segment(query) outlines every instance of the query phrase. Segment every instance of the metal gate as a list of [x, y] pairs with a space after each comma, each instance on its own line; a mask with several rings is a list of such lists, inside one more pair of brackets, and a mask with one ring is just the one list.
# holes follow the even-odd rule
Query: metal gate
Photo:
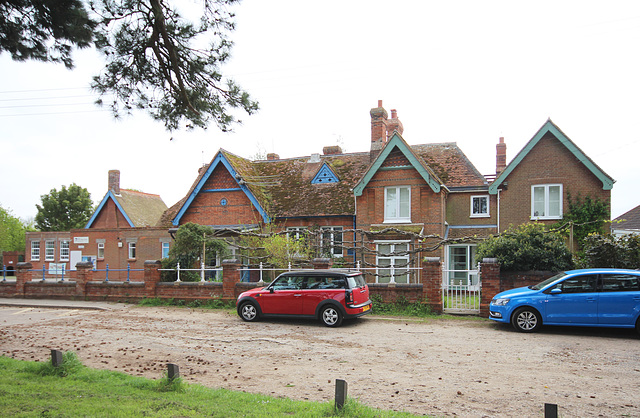
[[442, 296], [443, 306], [443, 311], [446, 313], [476, 315], [480, 313], [480, 298], [481, 282], [479, 264], [476, 270], [443, 270]]

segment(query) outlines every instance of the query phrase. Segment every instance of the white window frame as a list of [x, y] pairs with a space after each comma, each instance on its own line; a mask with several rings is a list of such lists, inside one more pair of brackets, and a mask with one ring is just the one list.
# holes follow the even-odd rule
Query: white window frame
[[[344, 237], [343, 232], [344, 228], [341, 226], [324, 226], [320, 228], [320, 248], [324, 255], [324, 250], [327, 245], [329, 248], [329, 255], [332, 257], [342, 257], [344, 252], [343, 244], [344, 242]], [[339, 244], [336, 244], [336, 237], [339, 233], [340, 240]], [[329, 242], [325, 244], [325, 235], [328, 231], [327, 238], [329, 238]]]
[[45, 243], [45, 261], [55, 261], [55, 240], [46, 240]]
[[[376, 283], [398, 283], [395, 276], [406, 276], [406, 281], [398, 282], [400, 283], [410, 283], [410, 271], [409, 266], [410, 260], [410, 256], [408, 252], [410, 248], [410, 240], [394, 240], [392, 241], [373, 241], [376, 245]], [[401, 245], [406, 246], [407, 255], [380, 255], [380, 245], [388, 245], [390, 248], [389, 254], [397, 252], [396, 246]], [[381, 270], [390, 270], [389, 282], [384, 281], [380, 282], [380, 278]], [[389, 266], [380, 267], [380, 261], [389, 260]], [[401, 274], [396, 274], [396, 268], [401, 271]], [[399, 263], [401, 267], [396, 267]]]
[[[531, 186], [531, 220], [553, 220], [562, 219], [563, 215], [563, 184], [539, 184]], [[558, 205], [559, 213], [556, 215], [549, 215], [550, 211], [550, 188], [557, 187], [559, 188], [559, 198]], [[544, 215], [536, 214], [535, 208], [536, 204], [535, 197], [535, 190], [538, 188], [544, 188]]]
[[69, 261], [70, 257], [70, 248], [69, 244], [70, 244], [69, 240], [60, 240], [59, 256], [59, 260], [62, 261]]
[[[170, 243], [168, 242], [161, 242], [161, 258], [168, 258], [169, 256], [170, 247]], [[165, 255], [166, 253], [166, 257]]]
[[[384, 223], [411, 223], [411, 186], [391, 186], [389, 187], [385, 187], [384, 192]], [[402, 211], [402, 204], [400, 197], [401, 190], [408, 190], [408, 202], [407, 213], [404, 217], [401, 213]], [[389, 195], [390, 190], [394, 190], [396, 194], [396, 200], [392, 206], [389, 201], [388, 203]]]
[[296, 240], [303, 239], [306, 237], [306, 233], [308, 229], [307, 227], [287, 227], [287, 234], [289, 238]]
[[97, 242], [97, 258], [100, 259], [104, 259], [105, 247], [105, 242]]
[[[475, 195], [470, 197], [470, 217], [473, 218], [481, 218], [490, 217], [490, 199], [489, 195]], [[476, 200], [477, 199], [482, 199], [486, 201], [486, 212], [484, 213], [474, 213], [474, 200]]]
[[31, 254], [30, 259], [33, 261], [39, 261], [40, 259], [40, 241], [31, 241]]
[[131, 241], [127, 243], [128, 245], [128, 259], [131, 260], [135, 260], [136, 258], [136, 242], [132, 241]]

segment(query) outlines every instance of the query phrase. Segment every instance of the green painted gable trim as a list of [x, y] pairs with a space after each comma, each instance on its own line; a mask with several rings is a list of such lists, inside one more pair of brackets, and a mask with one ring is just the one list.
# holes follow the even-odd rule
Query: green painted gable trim
[[[395, 133], [386, 145], [363, 177], [354, 188], [354, 192], [355, 196], [361, 196], [364, 190], [377, 171], [382, 170], [381, 166], [396, 146], [410, 162], [412, 167], [416, 170], [435, 193], [439, 193], [441, 189], [441, 185], [437, 179], [429, 172], [412, 151], [406, 142], [400, 137], [398, 133]], [[399, 167], [399, 169], [406, 169], [406, 167]]]
[[561, 143], [581, 162], [603, 183], [603, 190], [611, 190], [615, 181], [605, 173], [588, 157], [549, 119], [540, 129], [536, 134], [526, 145], [489, 187], [489, 194], [497, 194], [499, 188], [502, 183], [547, 133], [551, 133]]

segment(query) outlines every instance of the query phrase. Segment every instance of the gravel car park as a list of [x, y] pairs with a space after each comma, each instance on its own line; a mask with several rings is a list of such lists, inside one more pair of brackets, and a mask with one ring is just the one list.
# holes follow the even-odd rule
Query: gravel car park
[[542, 416], [544, 403], [557, 403], [561, 417], [601, 416], [640, 416], [637, 389], [640, 378], [640, 354], [638, 337], [634, 330], [585, 328], [548, 327], [535, 334], [524, 334], [513, 331], [509, 325], [495, 323], [486, 319], [442, 317], [426, 320], [396, 319], [369, 315], [344, 323], [339, 331], [314, 321], [281, 319], [248, 323], [241, 320], [235, 312], [180, 308], [136, 307], [131, 305], [104, 311], [53, 309], [47, 314], [35, 309], [0, 307], [0, 354], [24, 360], [48, 361], [51, 349], [75, 351], [86, 366], [159, 379], [165, 371], [167, 362], [178, 364], [186, 382], [268, 395], [333, 402], [335, 378], [348, 381], [349, 395], [370, 406], [436, 416], [484, 417]]

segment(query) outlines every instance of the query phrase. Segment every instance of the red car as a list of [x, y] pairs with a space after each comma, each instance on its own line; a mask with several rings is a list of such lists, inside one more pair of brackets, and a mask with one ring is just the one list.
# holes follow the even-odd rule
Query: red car
[[238, 315], [245, 321], [255, 321], [264, 317], [303, 317], [320, 319], [326, 326], [335, 327], [340, 326], [344, 319], [359, 317], [371, 312], [372, 303], [369, 298], [369, 289], [361, 272], [334, 269], [286, 272], [282, 274], [266, 287], [255, 288], [240, 294], [236, 303]]

